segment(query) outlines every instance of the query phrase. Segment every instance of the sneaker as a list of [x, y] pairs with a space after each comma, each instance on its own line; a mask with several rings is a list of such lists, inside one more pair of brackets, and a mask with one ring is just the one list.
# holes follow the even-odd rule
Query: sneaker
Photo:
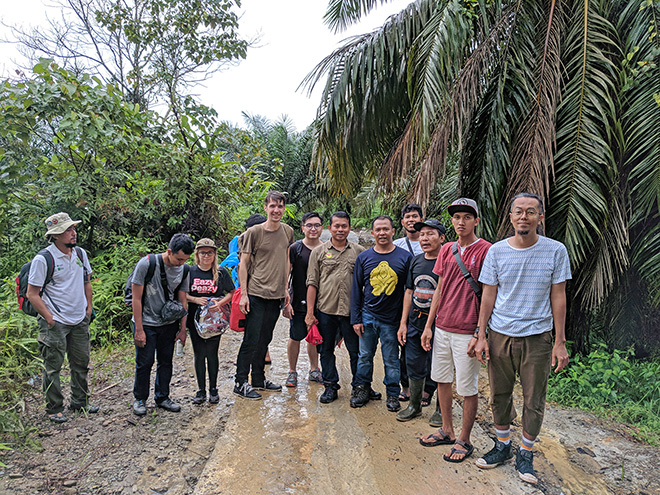
[[386, 405], [387, 409], [391, 412], [396, 412], [400, 410], [401, 408], [400, 401], [398, 397], [396, 396], [392, 396], [388, 395], [386, 401]]
[[369, 388], [369, 400], [381, 400], [382, 398], [382, 394], [373, 390], [372, 388]]
[[518, 449], [516, 456], [516, 469], [518, 472], [520, 479], [526, 482], [534, 485], [538, 483], [538, 480], [535, 472], [533, 468], [533, 451]]
[[288, 387], [296, 387], [297, 385], [297, 372], [295, 371], [290, 371], [288, 374], [287, 381], [286, 379], [285, 385]]
[[253, 383], [252, 387], [254, 390], [267, 391], [280, 391], [282, 390], [282, 386], [274, 383], [268, 380], [265, 380], [263, 384], [264, 385], [254, 385]]
[[156, 403], [157, 407], [164, 409], [170, 412], [180, 412], [181, 408], [181, 406], [177, 403], [173, 401], [168, 397], [159, 403]]
[[324, 391], [322, 395], [320, 396], [319, 400], [320, 402], [325, 404], [330, 403], [334, 401], [338, 398], [337, 390], [335, 388], [330, 386], [326, 386]]
[[209, 394], [209, 403], [213, 404], [217, 404], [219, 401], [219, 396], [217, 388], [211, 388]]
[[354, 387], [351, 394], [350, 403], [350, 407], [355, 408], [362, 407], [368, 403], [370, 399], [369, 395], [369, 391], [367, 387], [363, 385], [359, 385]]
[[493, 448], [483, 456], [476, 460], [476, 464], [479, 468], [486, 469], [491, 469], [511, 460], [513, 456], [511, 443], [505, 444], [498, 440]]
[[133, 406], [133, 411], [135, 415], [142, 416], [146, 415], [147, 411], [146, 406], [146, 404], [144, 400], [135, 400]]
[[310, 371], [308, 376], [308, 380], [312, 382], [323, 383], [322, 375], [320, 370], [319, 369], [315, 369], [315, 370]]
[[192, 400], [193, 404], [197, 404], [198, 405], [204, 403], [206, 400], [206, 392], [202, 390], [197, 390], [196, 394]]
[[263, 397], [258, 393], [249, 385], [248, 381], [240, 385], [236, 383], [233, 390], [233, 393], [245, 399], [254, 400], [259, 400]]

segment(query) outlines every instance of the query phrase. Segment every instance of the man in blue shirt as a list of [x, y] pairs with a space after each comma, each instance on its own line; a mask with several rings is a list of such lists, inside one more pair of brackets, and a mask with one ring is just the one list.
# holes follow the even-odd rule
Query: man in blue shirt
[[362, 407], [369, 401], [373, 371], [373, 359], [380, 339], [385, 372], [384, 382], [387, 392], [387, 409], [393, 412], [400, 410], [399, 395], [400, 367], [399, 363], [397, 333], [401, 312], [406, 278], [411, 258], [410, 253], [393, 245], [394, 227], [393, 220], [388, 216], [379, 216], [373, 220], [371, 233], [377, 243], [374, 247], [360, 253], [356, 259], [351, 297], [351, 325], [360, 338], [358, 363], [355, 384], [350, 402], [351, 407]]

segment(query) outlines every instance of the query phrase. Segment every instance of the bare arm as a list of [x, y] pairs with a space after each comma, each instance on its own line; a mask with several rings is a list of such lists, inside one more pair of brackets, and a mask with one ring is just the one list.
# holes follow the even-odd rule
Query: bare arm
[[566, 307], [567, 307], [565, 286], [566, 288], [566, 282], [551, 285], [550, 299], [555, 331], [555, 341], [552, 352], [552, 367], [556, 364], [555, 373], [560, 371], [569, 363], [569, 358], [565, 343], [566, 342], [565, 329]]
[[290, 245], [287, 249], [287, 258], [286, 281], [286, 291], [285, 302], [283, 310], [283, 315], [285, 318], [292, 319], [293, 317], [293, 309], [290, 303], [289, 291], [291, 278], [291, 272], [292, 266], [290, 260]]
[[[187, 315], [184, 315], [180, 321], [181, 323], [180, 330], [175, 338], [182, 341], [181, 342], [184, 346], [185, 344], [187, 334], [186, 333], [186, 329]], [[179, 301], [187, 311], [188, 306], [187, 301], [187, 293], [181, 290], [177, 292], [177, 297]]]
[[403, 346], [406, 344], [407, 330], [407, 322], [410, 311], [412, 304], [412, 297], [413, 291], [410, 289], [406, 289], [403, 298], [403, 304], [402, 313], [399, 330], [398, 329], [397, 335], [399, 343]]
[[36, 286], [28, 284], [27, 292], [26, 294], [28, 299], [34, 308], [46, 321], [49, 326], [53, 326], [54, 322], [53, 316], [50, 312], [46, 306], [40, 294], [41, 287]]
[[435, 318], [440, 303], [441, 295], [442, 277], [439, 277], [436, 290], [434, 292], [429, 310], [429, 313], [425, 327], [421, 337], [421, 343], [424, 350], [429, 351], [431, 350], [431, 340], [433, 333], [433, 327], [435, 322]]
[[146, 335], [143, 328], [142, 315], [143, 308], [142, 305], [142, 297], [144, 290], [144, 285], [132, 284], [132, 310], [134, 319], [135, 327], [134, 341], [137, 347], [144, 347], [146, 344]]
[[492, 285], [482, 284], [482, 294], [478, 324], [479, 331], [478, 338], [474, 338], [469, 342], [467, 354], [471, 357], [475, 357], [484, 365], [489, 358], [489, 350], [486, 335], [486, 329], [492, 313], [497, 295], [497, 285]]
[[310, 284], [307, 288], [306, 298], [307, 304], [307, 311], [305, 319], [305, 323], [309, 329], [317, 321], [314, 315], [317, 293], [318, 292], [316, 287]]
[[249, 305], [249, 300], [247, 292], [248, 274], [248, 269], [251, 259], [250, 253], [242, 253], [240, 258], [239, 271], [238, 269], [239, 282], [241, 289], [241, 295], [239, 305], [240, 310], [245, 314], [248, 314], [250, 310]]

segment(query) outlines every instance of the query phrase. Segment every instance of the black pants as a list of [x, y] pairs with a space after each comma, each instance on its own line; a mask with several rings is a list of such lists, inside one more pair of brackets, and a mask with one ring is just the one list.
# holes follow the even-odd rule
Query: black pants
[[348, 316], [329, 315], [321, 312], [317, 312], [318, 325], [319, 331], [323, 339], [323, 343], [318, 346], [323, 380], [325, 386], [330, 386], [339, 390], [339, 377], [336, 365], [335, 348], [338, 340], [343, 337], [345, 346], [349, 354], [352, 377], [351, 385], [355, 387], [355, 380], [359, 351], [359, 338], [353, 329]]
[[247, 381], [251, 369], [252, 386], [263, 386], [265, 379], [265, 357], [272, 338], [274, 328], [280, 313], [281, 299], [265, 299], [255, 296], [249, 296], [250, 310], [246, 317], [246, 324], [243, 341], [238, 353], [235, 380], [237, 384], [241, 385]]
[[421, 344], [421, 333], [417, 331], [411, 334], [410, 329], [406, 339], [405, 354], [408, 376], [412, 380], [426, 379], [424, 391], [432, 396], [437, 386], [436, 382], [431, 380], [431, 351], [425, 351]]
[[176, 335], [179, 330], [180, 323], [178, 321], [170, 324], [158, 327], [142, 325], [147, 339], [144, 347], [136, 347], [136, 366], [133, 392], [136, 400], [146, 400], [149, 395], [151, 370], [156, 359], [157, 363], [154, 400], [159, 404], [169, 397], [170, 385], [172, 374], [173, 364], [172, 364]]
[[194, 355], [194, 364], [196, 377], [199, 391], [206, 391], [206, 370], [208, 365], [209, 385], [209, 389], [217, 389], [217, 379], [219, 367], [218, 351], [220, 342], [220, 335], [205, 339], [199, 335], [195, 327], [194, 319], [190, 318], [190, 322], [187, 326], [192, 344]]

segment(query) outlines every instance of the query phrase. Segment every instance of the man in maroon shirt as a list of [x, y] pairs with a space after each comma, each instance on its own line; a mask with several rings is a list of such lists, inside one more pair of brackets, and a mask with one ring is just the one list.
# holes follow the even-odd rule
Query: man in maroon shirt
[[[422, 336], [422, 345], [427, 350], [433, 349], [431, 378], [438, 383], [438, 396], [443, 422], [441, 429], [420, 439], [421, 445], [430, 446], [454, 444], [449, 454], [442, 457], [449, 462], [461, 462], [472, 454], [474, 449], [470, 442], [471, 431], [476, 417], [478, 401], [478, 377], [480, 366], [478, 360], [467, 355], [468, 344], [473, 337], [478, 321], [480, 297], [472, 286], [478, 287], [477, 280], [487, 252], [491, 244], [475, 235], [475, 229], [480, 220], [476, 201], [462, 197], [449, 206], [448, 210], [458, 241], [446, 244], [442, 247], [433, 271], [439, 276], [438, 287], [434, 293], [429, 314], [437, 317], [428, 319]], [[463, 397], [463, 424], [460, 436], [456, 439], [452, 419], [452, 384], [455, 369], [457, 393]], [[456, 257], [460, 259], [472, 278], [473, 286], [465, 276]]]

